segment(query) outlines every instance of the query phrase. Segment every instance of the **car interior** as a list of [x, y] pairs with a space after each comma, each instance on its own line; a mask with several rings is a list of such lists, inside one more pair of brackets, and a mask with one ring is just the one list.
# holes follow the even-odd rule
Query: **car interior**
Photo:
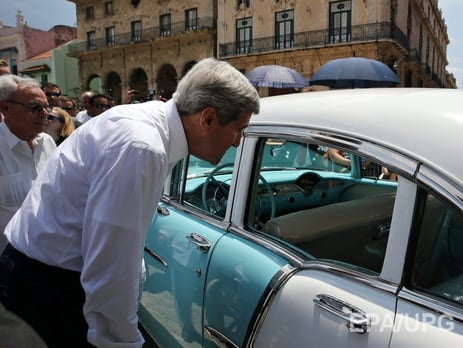
[[413, 261], [413, 267], [410, 284], [412, 287], [434, 296], [457, 303], [463, 304], [463, 216], [433, 195], [424, 193], [423, 206], [422, 210], [417, 212], [418, 216], [416, 229], [417, 235], [416, 251], [411, 257]]
[[[266, 138], [261, 140], [255, 154], [253, 186], [250, 188], [247, 206], [247, 228], [252, 232], [273, 240], [305, 256], [307, 260], [324, 259], [362, 268], [374, 273], [379, 273], [383, 263], [397, 186], [396, 181], [381, 178], [381, 165], [365, 159], [343, 149], [343, 157], [350, 159], [350, 166], [345, 166], [332, 162], [327, 154], [327, 147], [321, 144], [305, 143], [283, 139]], [[223, 218], [226, 210], [236, 148], [229, 150], [220, 164], [214, 167], [191, 156], [188, 166], [188, 172], [183, 199], [187, 203], [203, 210], [217, 218]], [[375, 165], [376, 171], [370, 170]]]

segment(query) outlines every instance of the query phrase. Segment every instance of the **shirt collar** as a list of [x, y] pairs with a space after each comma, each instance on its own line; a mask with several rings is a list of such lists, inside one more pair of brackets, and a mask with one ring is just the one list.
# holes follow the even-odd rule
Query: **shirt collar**
[[[16, 146], [21, 143], [23, 143], [27, 146], [29, 147], [29, 146], [26, 141], [24, 141], [20, 139], [15, 135], [11, 132], [9, 128], [4, 121], [0, 123], [0, 132], [1, 136], [5, 139], [9, 149], [11, 150]], [[33, 139], [32, 143], [34, 147], [43, 142], [44, 133], [40, 133], [37, 137]]]
[[180, 160], [188, 155], [188, 147], [186, 137], [181, 119], [179, 114], [174, 100], [171, 99], [165, 103], [166, 107], [166, 111], [168, 124], [169, 128], [169, 149], [168, 156], [169, 164], [174, 164]]

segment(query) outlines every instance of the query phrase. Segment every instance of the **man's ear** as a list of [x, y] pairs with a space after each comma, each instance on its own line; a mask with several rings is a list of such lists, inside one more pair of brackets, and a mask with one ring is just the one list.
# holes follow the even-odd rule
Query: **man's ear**
[[216, 111], [214, 107], [207, 107], [201, 111], [200, 121], [202, 129], [207, 129], [214, 125], [214, 121], [215, 123], [217, 118], [216, 115]]

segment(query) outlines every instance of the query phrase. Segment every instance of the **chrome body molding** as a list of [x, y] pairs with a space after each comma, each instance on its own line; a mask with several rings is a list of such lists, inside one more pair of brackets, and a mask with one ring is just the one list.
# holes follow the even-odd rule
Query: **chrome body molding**
[[253, 347], [254, 341], [265, 318], [274, 297], [278, 290], [292, 275], [298, 271], [298, 268], [288, 265], [282, 268], [273, 278], [269, 284], [263, 295], [259, 304], [257, 307], [252, 320], [253, 325], [248, 328], [248, 332], [246, 336], [244, 347]]
[[432, 312], [440, 315], [444, 315], [452, 318], [452, 319], [463, 323], [463, 309], [461, 310], [457, 309], [455, 305], [447, 304], [444, 301], [435, 299], [428, 295], [420, 293], [415, 290], [412, 291], [406, 288], [402, 288], [398, 295], [398, 299], [399, 298], [425, 308]]

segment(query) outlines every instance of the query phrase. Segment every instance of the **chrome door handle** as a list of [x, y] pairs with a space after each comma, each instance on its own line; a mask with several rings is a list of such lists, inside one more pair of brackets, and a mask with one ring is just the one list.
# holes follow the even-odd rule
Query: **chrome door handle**
[[144, 251], [152, 257], [157, 261], [163, 265], [163, 266], [168, 267], [168, 265], [166, 261], [164, 260], [158, 255], [153, 251], [147, 247], [145, 245], [144, 250]]
[[161, 215], [168, 216], [166, 215], [170, 215], [170, 213], [168, 209], [162, 206], [158, 206], [157, 208], [157, 212]]
[[186, 236], [186, 238], [191, 242], [196, 245], [197, 249], [203, 253], [207, 253], [210, 248], [211, 244], [210, 243], [207, 239], [200, 235], [196, 233], [192, 233]]
[[332, 296], [324, 294], [319, 294], [313, 301], [315, 305], [325, 310], [346, 321], [348, 329], [352, 332], [360, 333], [362, 334], [368, 332], [371, 325], [371, 321], [368, 315], [363, 311], [358, 308], [347, 303]]

